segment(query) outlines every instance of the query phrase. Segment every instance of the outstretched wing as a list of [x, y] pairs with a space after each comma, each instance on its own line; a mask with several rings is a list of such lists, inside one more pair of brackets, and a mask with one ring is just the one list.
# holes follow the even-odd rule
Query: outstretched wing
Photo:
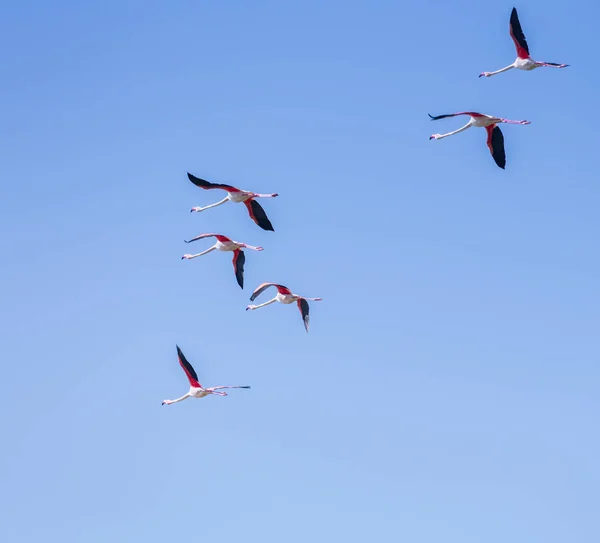
[[291, 294], [291, 291], [285, 286], [273, 283], [263, 283], [257, 287], [250, 297], [250, 301], [254, 301], [264, 290], [271, 286], [275, 286], [280, 294]]
[[208, 237], [213, 237], [217, 238], [218, 241], [225, 242], [229, 242], [232, 240], [231, 239], [225, 236], [219, 234], [213, 233], [205, 233], [207, 234], [202, 234], [195, 237], [188, 241], [184, 240], [186, 242], [184, 243], [189, 243]]
[[244, 202], [247, 208], [250, 216], [253, 221], [260, 227], [264, 230], [270, 231], [274, 231], [274, 229], [264, 210], [260, 204], [253, 198], [245, 201]]
[[503, 134], [498, 125], [490, 125], [486, 126], [487, 136], [487, 145], [495, 162], [500, 168], [505, 169], [506, 159]]
[[234, 252], [232, 261], [236, 278], [239, 285], [243, 290], [244, 280], [244, 273], [245, 255], [243, 251], [237, 248]]
[[199, 383], [197, 374], [191, 364], [188, 362], [178, 345], [177, 347], [177, 351], [179, 362], [181, 366], [185, 372], [188, 378], [189, 382], [191, 386], [197, 388], [201, 388], [201, 384]]
[[513, 7], [511, 14], [509, 27], [511, 38], [512, 38], [516, 48], [518, 57], [524, 59], [529, 58], [529, 48], [525, 36], [521, 27], [516, 8]]
[[432, 121], [433, 120], [437, 120], [445, 118], [452, 117], [460, 115], [469, 115], [474, 117], [478, 117], [483, 115], [482, 114], [475, 112], [456, 112], [458, 113], [449, 114], [445, 114], [437, 116], [432, 116], [428, 114]]
[[241, 192], [240, 190], [230, 185], [213, 183], [197, 177], [188, 172], [187, 174], [190, 181], [194, 184], [200, 188], [207, 190], [214, 189], [220, 189], [225, 190], [229, 192]]
[[308, 302], [304, 298], [300, 298], [297, 302], [298, 307], [301, 313], [305, 328], [308, 333], [310, 316], [309, 318], [309, 306]]

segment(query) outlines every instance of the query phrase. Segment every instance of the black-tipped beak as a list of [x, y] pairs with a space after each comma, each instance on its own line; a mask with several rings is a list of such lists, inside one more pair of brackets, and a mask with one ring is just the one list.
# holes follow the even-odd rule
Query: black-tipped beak
[[432, 135], [431, 137], [430, 135], [429, 140], [434, 139]]

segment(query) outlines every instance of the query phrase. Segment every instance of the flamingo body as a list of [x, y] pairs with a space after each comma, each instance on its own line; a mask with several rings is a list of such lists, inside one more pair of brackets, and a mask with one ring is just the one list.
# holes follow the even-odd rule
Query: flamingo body
[[225, 184], [213, 183], [195, 176], [188, 172], [188, 178], [194, 185], [205, 190], [218, 189], [224, 190], [228, 193], [225, 198], [218, 202], [204, 207], [193, 207], [190, 212], [200, 212], [210, 208], [218, 206], [228, 202], [239, 203], [244, 203], [251, 219], [260, 227], [265, 230], [274, 231], [274, 229], [262, 206], [256, 200], [256, 198], [268, 198], [277, 197], [278, 193], [266, 194], [262, 194], [244, 190]]
[[466, 125], [452, 132], [444, 134], [434, 134], [428, 139], [441, 139], [456, 134], [473, 126], [485, 128], [487, 132], [487, 145], [494, 160], [498, 167], [505, 170], [506, 162], [506, 157], [504, 145], [504, 137], [498, 125], [503, 123], [527, 125], [531, 121], [523, 120], [515, 121], [476, 112], [457, 112], [457, 113], [434, 116], [429, 115], [432, 121], [462, 115], [468, 115], [470, 118]]
[[509, 32], [515, 46], [517, 54], [517, 58], [511, 65], [493, 72], [481, 72], [478, 77], [489, 77], [509, 70], [514, 68], [526, 71], [530, 71], [542, 67], [564, 68], [570, 65], [550, 62], [535, 61], [531, 58], [528, 44], [519, 20], [516, 8], [512, 8], [509, 27]]
[[258, 286], [250, 297], [250, 301], [254, 301], [263, 291], [272, 286], [274, 286], [277, 290], [275, 297], [270, 300], [259, 305], [248, 305], [245, 310], [254, 310], [276, 302], [277, 302], [287, 305], [294, 303], [296, 303], [301, 314], [305, 329], [308, 334], [308, 330], [310, 321], [308, 300], [315, 301], [321, 301], [323, 298], [308, 298], [292, 293], [290, 289], [283, 285], [272, 283], [263, 283]]
[[229, 251], [234, 253], [232, 261], [237, 282], [242, 289], [244, 285], [244, 274], [245, 254], [242, 249], [245, 248], [258, 251], [262, 251], [263, 247], [257, 247], [233, 240], [223, 235], [214, 233], [208, 233], [199, 235], [184, 243], [190, 243], [208, 237], [215, 237], [217, 240], [213, 246], [203, 252], [195, 254], [186, 254], [181, 257], [182, 259], [193, 259], [208, 253], [214, 250], [222, 251], [226, 252]]
[[174, 400], [164, 400], [161, 405], [170, 405], [184, 400], [190, 398], [203, 398], [212, 395], [227, 396], [227, 392], [222, 392], [221, 389], [230, 388], [237, 388], [250, 389], [250, 386], [220, 386], [205, 388], [199, 382], [198, 377], [194, 369], [178, 346], [176, 345], [179, 363], [186, 375], [190, 384], [190, 390], [183, 396]]

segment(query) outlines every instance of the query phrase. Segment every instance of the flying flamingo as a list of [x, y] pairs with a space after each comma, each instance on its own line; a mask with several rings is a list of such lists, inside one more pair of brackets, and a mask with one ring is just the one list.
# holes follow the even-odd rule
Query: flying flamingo
[[478, 77], [489, 77], [509, 70], [513, 68], [530, 71], [536, 68], [543, 67], [564, 68], [570, 65], [556, 63], [535, 61], [530, 57], [528, 45], [520, 24], [516, 8], [513, 7], [511, 14], [509, 29], [511, 37], [515, 45], [517, 53], [517, 58], [511, 65], [493, 72], [481, 72]]
[[233, 251], [233, 259], [232, 261], [236, 278], [239, 285], [243, 290], [244, 276], [244, 271], [245, 255], [242, 248], [253, 249], [251, 250], [262, 251], [263, 247], [256, 247], [240, 242], [234, 241], [227, 237], [216, 233], [209, 233], [199, 235], [184, 243], [190, 243], [208, 237], [215, 237], [217, 240], [213, 246], [203, 252], [196, 254], [184, 254], [181, 259], [192, 259], [206, 254], [215, 250], [226, 251]]
[[428, 114], [431, 120], [438, 120], [443, 118], [452, 117], [460, 115], [469, 115], [470, 119], [468, 123], [462, 127], [452, 132], [444, 134], [434, 134], [428, 139], [441, 139], [461, 132], [473, 126], [478, 127], [485, 127], [487, 134], [487, 145], [495, 162], [500, 168], [505, 169], [506, 162], [506, 158], [504, 146], [504, 137], [498, 125], [500, 123], [508, 123], [525, 125], [530, 123], [530, 121], [524, 120], [515, 121], [474, 112], [459, 112], [457, 113], [435, 116]]
[[248, 305], [245, 310], [254, 310], [266, 306], [275, 302], [279, 302], [285, 304], [289, 304], [296, 302], [301, 313], [306, 331], [308, 332], [309, 322], [309, 305], [307, 300], [314, 301], [321, 301], [323, 298], [309, 298], [294, 294], [285, 286], [273, 283], [263, 283], [257, 287], [250, 297], [250, 301], [254, 301], [261, 293], [269, 287], [272, 286], [276, 287], [277, 291], [277, 295], [272, 299], [259, 305]]
[[186, 374], [190, 384], [190, 390], [183, 396], [177, 399], [171, 400], [164, 400], [161, 405], [169, 405], [192, 397], [197, 398], [203, 398], [211, 394], [223, 396], [227, 396], [228, 394], [219, 390], [223, 389], [230, 388], [239, 388], [250, 389], [250, 386], [220, 386], [205, 388], [199, 383], [197, 374], [191, 364], [187, 360], [178, 345], [177, 347], [176, 345], [179, 362]]
[[255, 199], [258, 198], [268, 198], [277, 197], [278, 193], [266, 194], [261, 194], [239, 189], [229, 185], [212, 183], [196, 177], [188, 172], [188, 177], [193, 184], [205, 190], [220, 189], [227, 191], [227, 196], [222, 200], [216, 203], [203, 207], [193, 207], [190, 212], [200, 212], [210, 208], [218, 206], [230, 201], [236, 203], [243, 202], [246, 206], [251, 219], [260, 227], [265, 230], [275, 231], [263, 208]]

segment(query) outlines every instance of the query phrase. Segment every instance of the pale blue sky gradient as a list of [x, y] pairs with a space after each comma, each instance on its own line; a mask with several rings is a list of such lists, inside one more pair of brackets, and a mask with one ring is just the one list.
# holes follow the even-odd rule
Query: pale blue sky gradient
[[[2, 70], [0, 240], [1, 361], [0, 541], [53, 543], [160, 542], [215, 539], [235, 542], [586, 543], [599, 540], [600, 290], [600, 181], [595, 116], [600, 85], [595, 44], [600, 7], [594, 2], [526, 2], [516, 5], [534, 59], [572, 64], [565, 70], [511, 71], [486, 80], [477, 74], [507, 66], [516, 56], [508, 31], [511, 2], [273, 1], [94, 1], [6, 2], [0, 26]], [[533, 121], [529, 126], [504, 125], [508, 167], [497, 169], [485, 144], [485, 130], [475, 128], [442, 141], [427, 141], [430, 134], [458, 129], [464, 118], [430, 122], [427, 116], [463, 110]], [[230, 204], [196, 215], [189, 208], [218, 201], [225, 194], [199, 190], [187, 180], [186, 173], [280, 196], [263, 204], [277, 232], [264, 232], [251, 222], [243, 206]], [[182, 241], [203, 232], [218, 232], [266, 249], [246, 254], [246, 289], [236, 286], [229, 254], [213, 253], [190, 262], [179, 259], [190, 248]], [[279, 282], [304, 295], [325, 299], [311, 305], [311, 330], [305, 334], [297, 308], [277, 305], [245, 313], [252, 289], [263, 281]], [[175, 356], [178, 343], [206, 385], [251, 384], [253, 389], [161, 408], [161, 400], [181, 396], [189, 386]]]

